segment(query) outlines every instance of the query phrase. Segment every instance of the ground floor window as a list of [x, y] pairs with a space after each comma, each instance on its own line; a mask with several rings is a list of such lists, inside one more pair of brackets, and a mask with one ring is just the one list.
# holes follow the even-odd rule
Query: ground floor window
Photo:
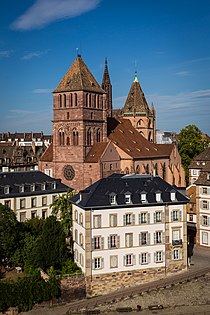
[[202, 244], [208, 244], [208, 232], [202, 232]]

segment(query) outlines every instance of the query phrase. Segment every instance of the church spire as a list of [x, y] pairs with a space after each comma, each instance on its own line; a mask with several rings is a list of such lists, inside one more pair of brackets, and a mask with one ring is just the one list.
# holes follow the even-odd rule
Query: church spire
[[110, 78], [108, 69], [108, 65], [107, 58], [105, 58], [105, 64], [103, 77], [102, 81], [102, 85], [101, 85], [103, 90], [107, 93], [107, 116], [110, 117], [112, 116], [112, 87]]

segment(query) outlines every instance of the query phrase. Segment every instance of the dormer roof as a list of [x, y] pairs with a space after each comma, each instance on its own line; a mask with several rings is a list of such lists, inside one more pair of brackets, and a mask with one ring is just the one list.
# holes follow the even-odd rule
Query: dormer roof
[[80, 55], [75, 60], [62, 79], [57, 87], [54, 91], [54, 93], [68, 92], [79, 91], [84, 91], [97, 93], [104, 94], [105, 92], [98, 83], [86, 65]]

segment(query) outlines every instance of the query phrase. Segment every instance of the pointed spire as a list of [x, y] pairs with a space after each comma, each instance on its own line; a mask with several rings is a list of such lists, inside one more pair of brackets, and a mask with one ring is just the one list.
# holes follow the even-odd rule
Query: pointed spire
[[112, 87], [110, 78], [108, 68], [107, 56], [105, 59], [104, 75], [103, 73], [102, 85], [101, 86], [104, 91], [106, 91], [107, 95], [107, 115], [110, 116], [112, 115]]
[[137, 71], [135, 71], [134, 80], [133, 82], [140, 82], [138, 80]]

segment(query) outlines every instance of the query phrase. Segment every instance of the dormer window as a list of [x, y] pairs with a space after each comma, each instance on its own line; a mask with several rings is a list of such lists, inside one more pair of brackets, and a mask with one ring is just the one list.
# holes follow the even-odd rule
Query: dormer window
[[22, 193], [24, 192], [24, 185], [20, 185], [19, 188], [19, 192]]
[[4, 188], [4, 194], [9, 194], [10, 188], [9, 184], [8, 186], [7, 184]]
[[56, 189], [56, 181], [55, 181], [53, 182], [52, 183], [52, 189]]
[[146, 193], [142, 193], [140, 196], [141, 196], [141, 202], [146, 202]]
[[131, 202], [131, 194], [127, 194], [129, 193], [125, 194], [125, 202], [126, 204], [130, 204]]
[[46, 189], [46, 185], [47, 184], [43, 183], [41, 185], [41, 190], [45, 190]]
[[161, 193], [157, 192], [159, 193], [156, 193], [156, 202], [160, 202], [161, 200]]
[[208, 173], [207, 176], [207, 180], [210, 181], [210, 173]]
[[35, 184], [33, 184], [35, 183], [31, 184], [31, 191], [35, 191]]
[[116, 195], [114, 194], [112, 194], [109, 196], [110, 200], [110, 204], [116, 204]]
[[171, 201], [175, 201], [176, 199], [176, 193], [174, 192], [172, 192], [170, 193]]

